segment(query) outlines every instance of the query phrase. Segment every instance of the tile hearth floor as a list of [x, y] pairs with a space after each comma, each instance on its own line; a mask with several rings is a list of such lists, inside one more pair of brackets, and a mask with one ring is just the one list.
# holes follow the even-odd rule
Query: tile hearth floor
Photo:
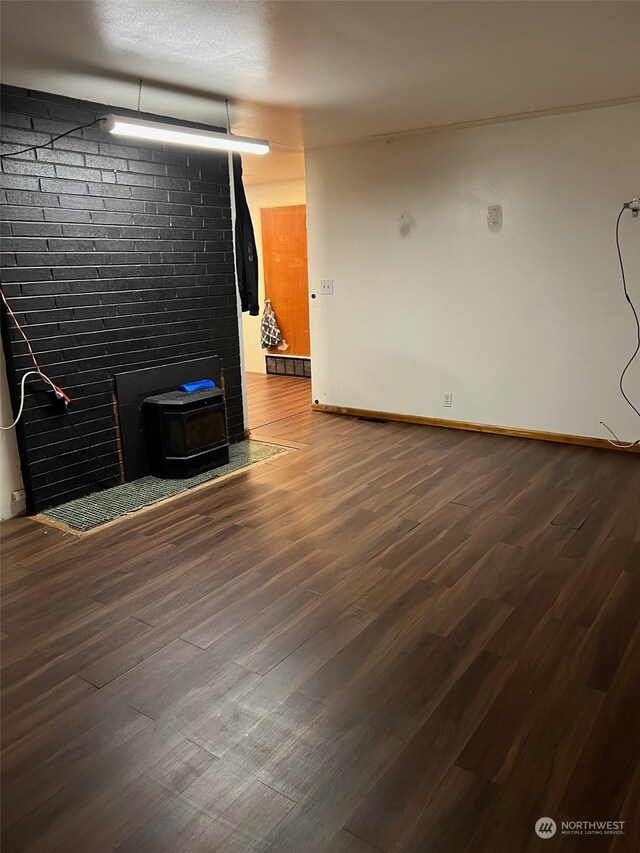
[[88, 531], [201, 485], [288, 451], [290, 448], [249, 440], [230, 446], [230, 463], [207, 472], [189, 478], [177, 479], [164, 479], [148, 476], [91, 494], [43, 511], [39, 517], [67, 526], [75, 531]]

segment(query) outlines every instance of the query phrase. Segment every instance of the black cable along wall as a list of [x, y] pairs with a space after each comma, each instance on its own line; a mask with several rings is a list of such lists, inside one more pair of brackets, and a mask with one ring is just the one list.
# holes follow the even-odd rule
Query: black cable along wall
[[[2, 160], [2, 287], [29, 338], [44, 372], [71, 395], [74, 422], [109, 467], [118, 469], [115, 422], [112, 405], [113, 374], [210, 354], [220, 355], [225, 374], [230, 441], [244, 437], [227, 155], [115, 138], [92, 126], [55, 141], [52, 146]], [[18, 436], [29, 510], [39, 510], [105, 487], [104, 470], [72, 430], [61, 407], [55, 408], [38, 380], [26, 386], [44, 390], [28, 394]], [[0, 140], [0, 154], [38, 144], [109, 112], [138, 115], [133, 111], [3, 86]], [[3, 321], [3, 337], [12, 391], [32, 362], [20, 336]], [[179, 122], [142, 113], [144, 117]]]

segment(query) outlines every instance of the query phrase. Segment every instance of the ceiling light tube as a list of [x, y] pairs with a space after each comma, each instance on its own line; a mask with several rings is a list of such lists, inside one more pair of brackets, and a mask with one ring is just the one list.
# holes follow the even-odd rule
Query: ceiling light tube
[[112, 134], [122, 136], [185, 146], [224, 151], [242, 152], [261, 155], [269, 152], [269, 141], [237, 136], [221, 132], [209, 131], [129, 117], [110, 114], [105, 117], [105, 128]]

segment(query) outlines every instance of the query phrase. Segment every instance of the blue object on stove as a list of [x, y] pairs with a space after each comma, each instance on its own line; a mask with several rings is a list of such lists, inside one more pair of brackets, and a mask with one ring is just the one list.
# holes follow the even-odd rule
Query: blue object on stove
[[215, 388], [216, 386], [214, 381], [210, 379], [205, 379], [184, 383], [178, 386], [178, 390], [189, 393], [193, 393], [201, 390]]

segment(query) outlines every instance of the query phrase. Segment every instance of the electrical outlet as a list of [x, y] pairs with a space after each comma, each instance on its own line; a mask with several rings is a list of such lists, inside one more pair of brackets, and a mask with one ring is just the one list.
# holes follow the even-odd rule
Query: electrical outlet
[[19, 489], [21, 490], [16, 490], [12, 492], [12, 502], [20, 502], [26, 498], [26, 494], [24, 489]]
[[498, 231], [502, 229], [503, 216], [502, 205], [490, 205], [488, 208], [487, 219], [487, 223], [491, 231], [492, 230]]
[[333, 295], [333, 280], [321, 280], [320, 285], [321, 295]]
[[442, 397], [442, 405], [445, 407], [451, 407], [452, 405], [452, 394], [450, 393], [444, 393]]

